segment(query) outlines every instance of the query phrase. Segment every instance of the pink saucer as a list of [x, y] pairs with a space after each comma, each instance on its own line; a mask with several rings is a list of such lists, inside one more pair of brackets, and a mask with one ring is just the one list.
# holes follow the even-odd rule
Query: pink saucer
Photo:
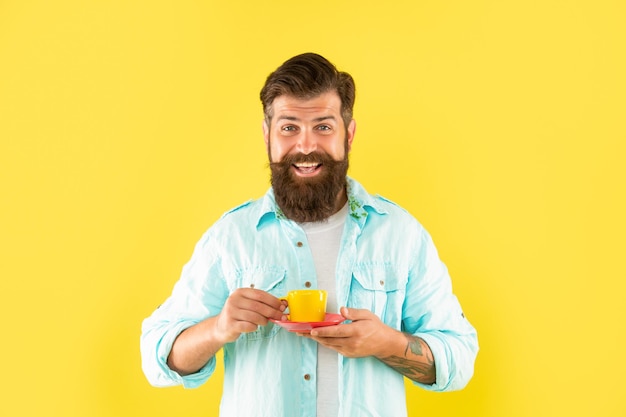
[[271, 321], [291, 332], [302, 333], [309, 333], [313, 328], [322, 327], [333, 326], [341, 323], [346, 320], [342, 315], [338, 314], [333, 314], [327, 313], [323, 321], [319, 322], [300, 322], [284, 321], [271, 319]]

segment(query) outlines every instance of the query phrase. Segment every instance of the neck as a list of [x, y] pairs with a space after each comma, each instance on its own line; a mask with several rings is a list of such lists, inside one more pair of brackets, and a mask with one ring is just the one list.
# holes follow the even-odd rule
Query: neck
[[347, 201], [347, 194], [345, 186], [337, 196], [335, 207], [333, 214], [337, 213], [346, 203]]

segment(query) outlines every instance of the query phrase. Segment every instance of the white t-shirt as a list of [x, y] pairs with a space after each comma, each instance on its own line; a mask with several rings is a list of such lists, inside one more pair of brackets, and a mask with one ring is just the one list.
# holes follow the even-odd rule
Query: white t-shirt
[[[348, 211], [347, 203], [343, 208], [324, 222], [313, 222], [300, 224], [305, 231], [312, 254], [315, 265], [319, 289], [327, 290], [327, 313], [338, 313], [338, 307], [336, 297], [336, 283], [335, 276], [338, 254], [342, 235]], [[336, 416], [338, 412], [338, 352], [318, 345], [317, 386], [317, 416], [323, 417]]]

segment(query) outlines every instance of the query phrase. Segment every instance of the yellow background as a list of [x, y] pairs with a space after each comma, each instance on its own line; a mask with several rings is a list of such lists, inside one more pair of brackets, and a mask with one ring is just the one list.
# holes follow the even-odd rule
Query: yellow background
[[227, 209], [263, 194], [269, 186], [258, 93], [268, 73], [290, 56], [307, 51], [319, 52], [354, 76], [357, 83], [357, 131], [349, 172], [369, 189], [398, 202], [415, 215], [433, 235], [467, 315], [477, 328], [481, 346], [474, 379], [464, 391], [437, 395], [407, 385], [410, 416], [625, 416], [624, 304], [626, 84], [626, 7], [623, 1], [595, 0], [487, 1], [207, 1], [4, 0], [0, 4], [0, 216], [1, 416], [216, 416], [222, 378], [218, 376], [197, 390], [151, 388], [141, 373], [138, 347], [141, 321], [168, 296], [201, 233]]

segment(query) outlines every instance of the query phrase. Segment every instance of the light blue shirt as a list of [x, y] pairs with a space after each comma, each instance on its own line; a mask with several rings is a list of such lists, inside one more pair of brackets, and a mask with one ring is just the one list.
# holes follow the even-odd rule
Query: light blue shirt
[[[371, 196], [354, 179], [348, 178], [348, 198], [349, 212], [342, 238], [336, 271], [337, 305], [371, 310], [388, 326], [421, 337], [429, 346], [435, 358], [436, 383], [432, 385], [416, 384], [431, 391], [449, 391], [463, 388], [472, 376], [478, 347], [476, 331], [464, 316], [459, 303], [453, 292], [447, 269], [440, 259], [429, 235], [411, 215], [395, 204], [378, 196]], [[167, 358], [177, 335], [185, 329], [220, 312], [228, 296], [237, 288], [252, 287], [266, 291], [278, 297], [290, 290], [317, 286], [315, 268], [305, 233], [299, 225], [285, 217], [277, 206], [271, 188], [263, 198], [248, 202], [226, 213], [203, 235], [168, 299], [143, 323], [141, 339], [142, 368], [150, 383], [156, 386], [182, 385], [188, 388], [199, 387], [213, 374], [216, 364], [215, 356], [196, 374], [181, 376], [167, 367]], [[316, 395], [317, 343], [309, 339], [300, 337], [270, 322], [224, 346], [224, 382], [220, 413], [223, 417], [316, 417]], [[339, 417], [370, 416], [399, 417], [407, 415], [403, 376], [374, 357], [352, 358], [338, 356]]]

